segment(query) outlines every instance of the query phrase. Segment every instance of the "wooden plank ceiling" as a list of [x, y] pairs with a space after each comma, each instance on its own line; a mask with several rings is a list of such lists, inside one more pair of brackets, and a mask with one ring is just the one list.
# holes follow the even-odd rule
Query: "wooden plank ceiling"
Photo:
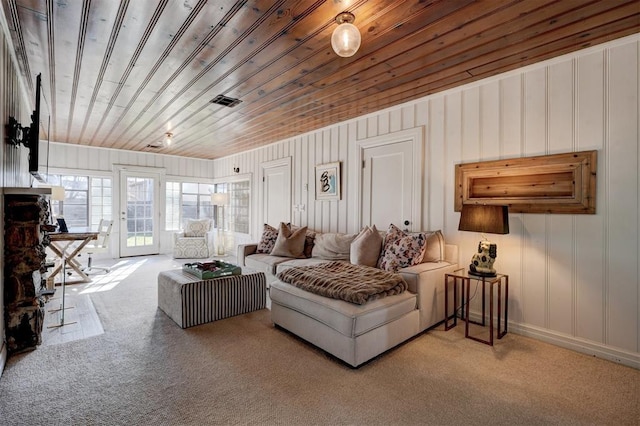
[[[634, 33], [640, 30], [640, 2], [636, 0], [411, 0], [281, 0], [277, 1], [191, 0], [1, 0], [22, 73], [34, 97], [35, 76], [42, 72], [43, 116], [51, 117], [49, 134], [51, 141], [211, 159], [247, 150], [489, 76]], [[329, 44], [337, 13], [352, 11], [363, 38], [361, 48], [352, 58], [342, 58], [334, 54]], [[219, 94], [241, 99], [242, 103], [232, 108], [209, 103]], [[172, 146], [164, 147], [162, 143], [166, 131], [174, 134]]]

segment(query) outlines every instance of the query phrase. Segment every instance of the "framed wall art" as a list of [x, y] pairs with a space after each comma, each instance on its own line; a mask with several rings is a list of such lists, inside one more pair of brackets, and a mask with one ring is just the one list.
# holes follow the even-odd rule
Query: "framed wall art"
[[460, 211], [463, 204], [507, 205], [510, 213], [596, 214], [596, 186], [597, 150], [529, 157], [461, 164], [456, 165], [455, 188], [455, 211]]
[[330, 163], [315, 166], [315, 182], [316, 200], [340, 200], [340, 189], [341, 185], [340, 176], [340, 162], [336, 162]]

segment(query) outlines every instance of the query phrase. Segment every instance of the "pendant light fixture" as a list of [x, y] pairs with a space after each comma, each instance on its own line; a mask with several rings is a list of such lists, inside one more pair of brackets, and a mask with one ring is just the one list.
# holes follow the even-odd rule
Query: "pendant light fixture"
[[172, 139], [173, 135], [171, 132], [167, 132], [165, 136], [164, 145], [166, 147], [170, 147], [172, 143]]
[[331, 45], [336, 54], [342, 57], [350, 57], [354, 55], [360, 47], [361, 41], [361, 36], [357, 27], [353, 24], [355, 17], [351, 12], [343, 12], [336, 16], [335, 20], [338, 24], [338, 26], [333, 32], [331, 39]]

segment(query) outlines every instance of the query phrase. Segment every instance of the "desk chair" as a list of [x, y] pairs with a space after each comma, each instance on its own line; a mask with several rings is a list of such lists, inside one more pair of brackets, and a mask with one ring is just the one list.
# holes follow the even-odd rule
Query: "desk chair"
[[101, 219], [98, 229], [99, 234], [96, 240], [88, 244], [82, 249], [81, 253], [87, 253], [88, 257], [87, 266], [82, 269], [85, 274], [89, 274], [96, 270], [102, 270], [108, 273], [111, 269], [104, 267], [96, 267], [92, 266], [92, 255], [96, 253], [104, 253], [109, 251], [108, 245], [113, 222], [108, 220]]

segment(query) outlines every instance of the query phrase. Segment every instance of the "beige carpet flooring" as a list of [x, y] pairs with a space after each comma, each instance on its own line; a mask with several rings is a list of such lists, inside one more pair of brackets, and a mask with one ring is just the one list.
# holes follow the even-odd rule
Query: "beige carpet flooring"
[[180, 265], [164, 256], [131, 260], [112, 271], [116, 284], [86, 287], [104, 327], [104, 334], [66, 343], [42, 346], [32, 352], [11, 357], [0, 380], [0, 425], [197, 425], [220, 424], [293, 425], [555, 425], [639, 425], [640, 413], [640, 371], [588, 356], [510, 333], [491, 347], [464, 338], [462, 325], [445, 333], [441, 327], [421, 335], [355, 370], [271, 324], [268, 309], [183, 330], [157, 308], [156, 271]]

